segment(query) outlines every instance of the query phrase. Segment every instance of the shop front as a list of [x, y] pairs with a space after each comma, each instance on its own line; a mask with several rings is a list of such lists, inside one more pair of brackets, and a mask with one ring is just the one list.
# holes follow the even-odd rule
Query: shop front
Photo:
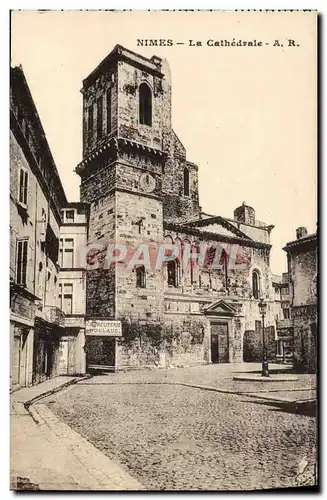
[[56, 307], [48, 306], [49, 307], [44, 307], [42, 313], [37, 315], [35, 319], [34, 345], [33, 352], [33, 375], [32, 379], [33, 385], [40, 383], [59, 374], [59, 369], [58, 365], [59, 361], [59, 355], [60, 339], [64, 331], [64, 315], [62, 311]]
[[34, 334], [34, 319], [37, 297], [29, 292], [25, 289], [11, 282], [10, 289], [10, 360], [11, 358], [10, 387], [12, 390], [31, 385], [32, 381], [33, 342]]
[[85, 334], [86, 340], [85, 344], [86, 360], [86, 369], [87, 373], [100, 372], [113, 372], [117, 371], [117, 339], [122, 336], [122, 331], [121, 322], [112, 320], [102, 319], [87, 319], [85, 326]]

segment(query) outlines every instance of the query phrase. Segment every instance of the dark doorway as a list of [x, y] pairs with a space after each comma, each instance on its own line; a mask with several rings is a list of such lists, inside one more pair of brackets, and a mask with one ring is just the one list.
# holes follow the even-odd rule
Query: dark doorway
[[86, 356], [87, 370], [88, 372], [97, 371], [115, 371], [115, 353], [116, 345], [115, 338], [95, 337], [88, 337], [86, 343]]
[[34, 337], [33, 360], [33, 367], [32, 384], [38, 384], [56, 375], [56, 353], [59, 346], [59, 340], [55, 337], [53, 331], [48, 331], [44, 326], [44, 330], [36, 330]]
[[218, 335], [216, 334], [211, 333], [211, 359], [212, 363], [218, 363]]
[[211, 359], [212, 363], [229, 363], [229, 355], [228, 332], [228, 323], [212, 323], [211, 326]]

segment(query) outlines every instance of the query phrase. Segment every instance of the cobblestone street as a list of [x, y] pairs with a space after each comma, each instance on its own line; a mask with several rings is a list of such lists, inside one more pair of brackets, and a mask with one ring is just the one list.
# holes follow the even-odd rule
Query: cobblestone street
[[[55, 414], [110, 458], [124, 466], [127, 471], [147, 488], [152, 490], [209, 489], [213, 490], [250, 489], [297, 486], [305, 463], [313, 471], [316, 422], [314, 417], [295, 413], [289, 408], [279, 407], [267, 401], [245, 395], [224, 394], [178, 385], [167, 385], [151, 382], [151, 376], [158, 380], [165, 375], [156, 372], [139, 374], [135, 373], [96, 377], [43, 400]], [[143, 376], [149, 383], [139, 383]], [[188, 371], [179, 370], [181, 377]], [[130, 384], [132, 377], [136, 383]]]

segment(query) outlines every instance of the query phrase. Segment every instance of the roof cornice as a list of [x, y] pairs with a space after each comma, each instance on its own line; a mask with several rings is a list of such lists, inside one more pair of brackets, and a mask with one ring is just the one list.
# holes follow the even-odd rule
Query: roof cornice
[[317, 247], [317, 234], [315, 233], [302, 238], [300, 238], [287, 243], [285, 247], [283, 247], [283, 250], [287, 252], [299, 251], [308, 249], [312, 249]]
[[149, 73], [162, 78], [164, 76], [161, 70], [161, 59], [155, 56], [149, 59], [119, 45], [116, 45], [114, 48], [99, 64], [83, 81], [83, 89], [85, 89], [91, 85], [97, 78], [99, 76], [105, 72], [110, 66], [118, 61], [124, 61], [142, 70], [145, 70]]
[[117, 154], [121, 148], [122, 150], [126, 149], [135, 151], [139, 154], [149, 155], [148, 156], [165, 159], [167, 154], [159, 149], [153, 148], [142, 144], [132, 140], [118, 137], [108, 137], [96, 146], [77, 166], [75, 170], [76, 174], [82, 175], [85, 170], [91, 164], [102, 156], [111, 152]]

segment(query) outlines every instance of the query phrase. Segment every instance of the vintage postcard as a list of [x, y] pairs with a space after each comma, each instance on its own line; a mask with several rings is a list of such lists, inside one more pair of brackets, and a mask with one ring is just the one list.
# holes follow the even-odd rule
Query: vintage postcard
[[10, 114], [10, 317], [11, 457], [10, 486], [11, 490], [204, 491], [251, 491], [284, 488], [318, 488], [316, 408], [317, 336], [317, 11], [129, 11], [11, 11]]

